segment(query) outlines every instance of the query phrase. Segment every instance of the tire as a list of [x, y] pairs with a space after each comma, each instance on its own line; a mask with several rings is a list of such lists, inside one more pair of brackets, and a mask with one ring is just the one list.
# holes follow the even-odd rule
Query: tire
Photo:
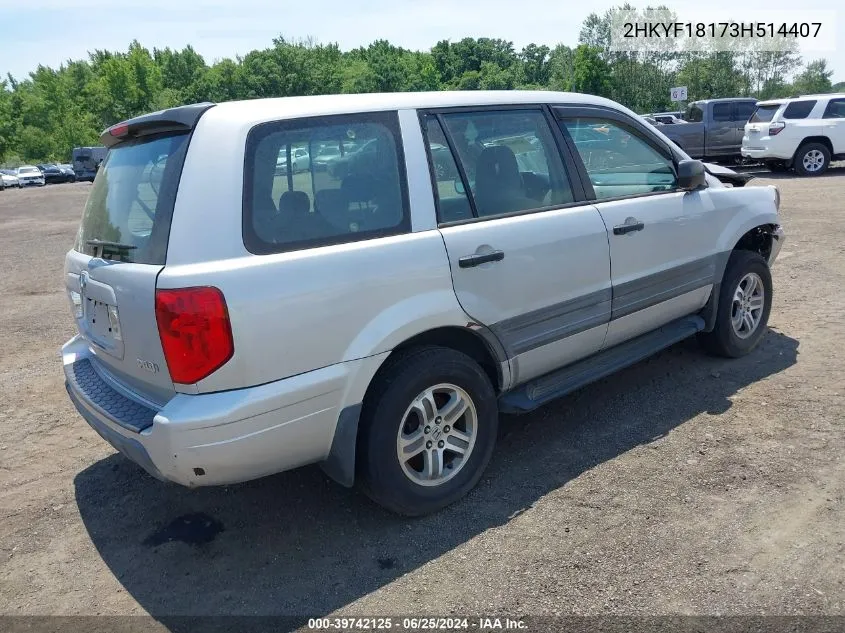
[[786, 165], [784, 161], [776, 160], [770, 160], [764, 162], [766, 168], [770, 171], [774, 173], [780, 173], [787, 172], [789, 168]]
[[[698, 339], [704, 349], [711, 354], [731, 358], [738, 358], [751, 352], [765, 334], [772, 303], [772, 283], [770, 270], [766, 261], [760, 254], [751, 251], [737, 250], [731, 254], [721, 283], [715, 327], [713, 331], [699, 334]], [[755, 289], [744, 305], [750, 307], [748, 311], [755, 324], [753, 328], [748, 326], [748, 322], [739, 317], [739, 331], [736, 326], [734, 320], [737, 315], [741, 315], [744, 300], [738, 294], [740, 290], [747, 291], [752, 280], [762, 289], [762, 305], [756, 310], [752, 307], [758, 303], [754, 299], [758, 296]]]
[[796, 173], [802, 176], [818, 176], [827, 171], [831, 161], [830, 151], [824, 144], [811, 142], [803, 145], [797, 150], [793, 163]]
[[[376, 502], [394, 512], [406, 516], [420, 516], [437, 511], [465, 496], [477, 483], [490, 460], [497, 435], [498, 413], [496, 394], [486, 373], [473, 359], [463, 353], [443, 347], [421, 347], [391, 358], [372, 384], [364, 403], [358, 437], [357, 479], [365, 493]], [[470, 402], [464, 413], [450, 421], [443, 413], [449, 403], [457, 400], [456, 395]], [[420, 397], [434, 389], [433, 398], [437, 409], [425, 418], [413, 405], [422, 402]], [[399, 456], [400, 442], [422, 449], [416, 456], [403, 462]], [[439, 454], [442, 473], [439, 478], [430, 476], [433, 469], [426, 472], [426, 466], [439, 463], [425, 456]], [[463, 458], [449, 447], [459, 447], [467, 451]], [[458, 439], [458, 434], [471, 440]]]

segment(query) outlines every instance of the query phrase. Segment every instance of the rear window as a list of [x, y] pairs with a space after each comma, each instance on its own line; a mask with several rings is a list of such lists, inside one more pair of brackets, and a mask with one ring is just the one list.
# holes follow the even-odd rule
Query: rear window
[[75, 247], [77, 251], [109, 259], [148, 264], [164, 265], [176, 190], [188, 140], [188, 133], [150, 137], [121, 144], [110, 149], [97, 174], [85, 208]]
[[685, 120], [689, 122], [701, 122], [703, 119], [703, 110], [699, 106], [694, 104], [690, 104], [684, 116]]
[[375, 238], [410, 231], [410, 224], [398, 122], [396, 113], [366, 113], [276, 122], [259, 125], [249, 133], [245, 162], [243, 232], [244, 243], [249, 251], [258, 254], [287, 251]]
[[748, 119], [756, 109], [756, 104], [752, 102], [736, 102], [736, 120], [741, 121], [747, 121]]
[[815, 99], [810, 101], [799, 101], [790, 103], [786, 108], [783, 114], [783, 118], [788, 119], [802, 119], [807, 118], [815, 106], [817, 102]]
[[757, 106], [749, 120], [750, 123], [767, 122], [771, 122], [780, 107], [780, 104], [773, 104], [771, 105], [761, 105]]

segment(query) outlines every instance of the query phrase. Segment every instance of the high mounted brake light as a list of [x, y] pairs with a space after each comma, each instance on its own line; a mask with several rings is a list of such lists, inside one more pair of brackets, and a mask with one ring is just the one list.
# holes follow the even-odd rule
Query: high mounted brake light
[[160, 338], [168, 368], [173, 382], [183, 384], [193, 384], [208, 376], [225, 364], [233, 356], [234, 350], [230, 321], [224, 296], [219, 289], [211, 286], [156, 290], [155, 309]]
[[122, 137], [127, 135], [129, 131], [129, 127], [128, 124], [122, 123], [111, 127], [108, 131], [111, 136], [116, 137]]

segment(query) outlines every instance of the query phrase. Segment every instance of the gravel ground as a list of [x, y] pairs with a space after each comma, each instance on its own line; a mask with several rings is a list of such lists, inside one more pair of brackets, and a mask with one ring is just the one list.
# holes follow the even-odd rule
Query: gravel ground
[[156, 616], [211, 614], [343, 615], [426, 614], [584, 615], [605, 614], [845, 614], [845, 409], [843, 405], [845, 282], [845, 168], [816, 179], [755, 180], [780, 186], [787, 241], [774, 270], [775, 297], [769, 333], [754, 354], [736, 361], [708, 358], [690, 340], [528, 416], [504, 419], [498, 448], [484, 480], [466, 500], [432, 517], [414, 520], [396, 519], [358, 494], [333, 484], [315, 466], [238, 486], [193, 491], [155, 481], [113, 451], [76, 415], [65, 394], [57, 351], [73, 331], [68, 302], [62, 290], [62, 259], [72, 240], [90, 184], [75, 184], [0, 193], [0, 326], [6, 335], [0, 378], [0, 614], [150, 614]]

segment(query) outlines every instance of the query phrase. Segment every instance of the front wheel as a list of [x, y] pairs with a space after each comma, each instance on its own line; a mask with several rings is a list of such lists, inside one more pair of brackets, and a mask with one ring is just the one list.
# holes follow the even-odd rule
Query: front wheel
[[712, 332], [699, 334], [699, 341], [706, 350], [715, 355], [736, 358], [746, 355], [757, 345], [766, 330], [772, 302], [772, 282], [770, 270], [766, 261], [761, 255], [755, 252], [739, 250], [731, 254], [721, 283], [715, 328]]
[[417, 516], [437, 511], [466, 495], [478, 482], [491, 457], [497, 433], [498, 415], [496, 395], [486, 373], [473, 359], [458, 351], [441, 347], [425, 347], [398, 354], [380, 373], [369, 392], [363, 408], [358, 443], [359, 455], [357, 461], [359, 480], [365, 493], [378, 503], [397, 513], [408, 516]]

